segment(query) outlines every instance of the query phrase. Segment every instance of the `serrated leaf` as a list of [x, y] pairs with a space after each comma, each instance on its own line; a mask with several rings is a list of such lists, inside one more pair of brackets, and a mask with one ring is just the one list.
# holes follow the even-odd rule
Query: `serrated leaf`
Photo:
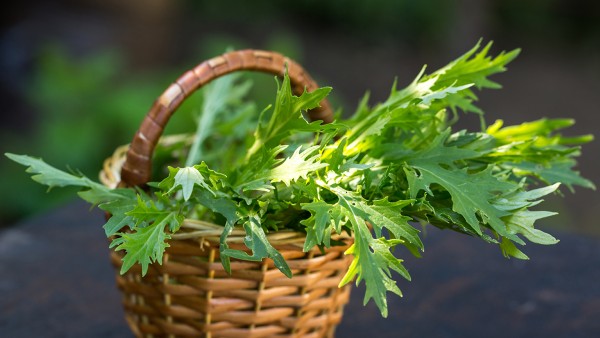
[[383, 317], [387, 317], [388, 313], [386, 294], [389, 291], [401, 296], [401, 292], [394, 281], [390, 278], [387, 263], [382, 265], [381, 257], [386, 255], [381, 252], [381, 246], [375, 244], [374, 248], [369, 245], [374, 241], [366, 225], [362, 219], [354, 214], [350, 209], [346, 208], [350, 220], [353, 225], [355, 233], [355, 242], [345, 253], [354, 256], [350, 267], [340, 283], [340, 287], [348, 283], [356, 278], [357, 285], [364, 279], [366, 287], [363, 305], [373, 298]]
[[452, 209], [463, 217], [475, 233], [482, 235], [480, 223], [489, 224], [497, 233], [507, 236], [506, 227], [500, 217], [507, 216], [506, 212], [495, 207], [491, 202], [501, 192], [514, 190], [517, 186], [492, 175], [491, 166], [486, 169], [476, 173], [468, 173], [466, 169], [455, 168], [455, 161], [467, 159], [477, 156], [478, 152], [471, 150], [445, 146], [444, 143], [449, 134], [448, 130], [436, 137], [427, 148], [410, 156], [407, 160], [408, 165], [405, 169], [411, 199], [416, 198], [419, 191], [423, 190], [430, 195], [434, 195], [430, 185], [437, 184], [450, 193], [453, 202]]
[[175, 168], [170, 166], [168, 167], [169, 173], [168, 177], [158, 183], [157, 187], [165, 193], [170, 194], [181, 189], [184, 201], [188, 201], [192, 193], [196, 187], [209, 192], [215, 195], [219, 185], [225, 184], [226, 175], [210, 169], [203, 161], [201, 164], [195, 165], [193, 167]]
[[352, 129], [348, 131], [347, 136], [349, 144], [345, 146], [343, 154], [347, 157], [350, 157], [360, 152], [363, 152], [373, 147], [373, 144], [368, 142], [369, 138], [380, 134], [391, 119], [391, 116], [383, 116], [374, 121], [369, 120], [364, 123], [360, 123]]
[[519, 259], [525, 260], [529, 260], [529, 257], [516, 247], [513, 242], [512, 242], [508, 239], [503, 237], [501, 242], [499, 245], [502, 251], [503, 255], [507, 258], [513, 257]]
[[572, 126], [575, 122], [571, 119], [542, 119], [517, 125], [503, 127], [503, 121], [499, 120], [487, 129], [487, 133], [495, 139], [498, 145], [489, 155], [492, 160], [499, 163], [504, 168], [511, 169], [516, 176], [530, 176], [536, 178], [545, 183], [551, 184], [560, 182], [569, 188], [569, 190], [574, 191], [573, 186], [577, 185], [594, 190], [596, 186], [590, 181], [582, 177], [573, 168], [576, 164], [574, 157], [578, 156], [580, 152], [579, 146], [570, 146], [589, 142], [594, 139], [592, 135], [586, 135], [575, 137], [564, 137], [556, 132], [561, 129]]
[[319, 154], [312, 156], [319, 147], [313, 146], [301, 151], [301, 147], [298, 147], [291, 156], [283, 160], [283, 162], [268, 172], [268, 178], [273, 182], [282, 182], [286, 185], [289, 186], [291, 182], [301, 178], [306, 178], [309, 174], [327, 166], [327, 164], [318, 162]]
[[172, 212], [158, 219], [153, 223], [145, 227], [138, 227], [131, 233], [119, 233], [117, 238], [112, 241], [110, 247], [118, 251], [124, 250], [126, 252], [123, 258], [123, 263], [120, 273], [123, 274], [129, 270], [136, 263], [141, 264], [143, 277], [147, 272], [149, 264], [154, 263], [162, 264], [162, 259], [164, 251], [170, 245], [165, 241], [170, 239], [170, 235], [164, 230], [167, 225], [171, 228], [177, 228], [179, 227], [177, 214]]
[[530, 173], [538, 177], [543, 181], [549, 184], [560, 183], [568, 187], [570, 191], [574, 191], [573, 185], [576, 185], [595, 190], [596, 188], [593, 182], [580, 176], [579, 172], [572, 169], [577, 163], [573, 160], [565, 160], [560, 162], [555, 162], [547, 166], [541, 164], [537, 164], [529, 162], [513, 163], [507, 165], [520, 171], [521, 171]]
[[282, 140], [292, 133], [307, 132], [316, 132], [327, 127], [321, 125], [321, 121], [316, 121], [309, 124], [302, 115], [302, 112], [308, 110], [318, 107], [320, 102], [328, 95], [331, 90], [330, 86], [319, 88], [309, 93], [305, 90], [302, 95], [296, 96], [292, 94], [290, 79], [286, 71], [281, 85], [278, 89], [276, 100], [273, 110], [266, 110], [261, 113], [258, 126], [255, 133], [255, 141], [248, 151], [247, 160], [261, 148], [270, 148], [280, 144]]
[[126, 200], [135, 200], [136, 196], [136, 192], [134, 190], [125, 188], [105, 189], [100, 189], [94, 186], [87, 190], [83, 190], [78, 192], [78, 196], [89, 203], [96, 205], [103, 203], [107, 201]]
[[238, 174], [234, 184], [234, 190], [239, 192], [252, 191], [259, 191], [268, 192], [275, 188], [270, 182], [270, 173], [271, 169], [283, 161], [279, 156], [287, 147], [286, 145], [280, 145], [273, 148], [261, 148], [254, 157], [252, 161], [246, 162], [248, 163], [239, 170], [242, 171]]
[[79, 194], [83, 199], [93, 204], [97, 204], [117, 199], [127, 198], [127, 194], [121, 190], [114, 191], [107, 187], [97, 183], [82, 175], [78, 176], [60, 170], [46, 163], [41, 159], [35, 158], [30, 156], [5, 153], [8, 158], [18, 163], [27, 167], [26, 172], [34, 174], [31, 179], [50, 188], [55, 187], [64, 187], [71, 186], [87, 188], [90, 189]]
[[314, 216], [302, 224], [307, 225], [307, 241], [305, 242], [304, 251], [309, 251], [313, 246], [322, 244], [326, 247], [330, 247], [331, 234], [334, 230], [337, 234], [341, 232], [341, 225], [343, 214], [339, 204], [330, 204], [321, 200], [317, 200], [313, 202], [302, 204], [302, 209], [309, 211]]
[[[403, 260], [396, 258], [391, 252], [396, 245], [403, 244], [403, 241], [396, 239], [388, 240], [384, 238], [378, 238], [373, 240], [370, 245], [380, 266], [388, 266], [399, 274], [404, 278], [409, 281], [412, 279], [408, 271], [402, 264]], [[397, 289], [399, 296], [403, 296], [402, 295], [399, 289]]]
[[404, 243], [400, 240], [392, 241], [377, 240], [373, 238], [365, 221], [372, 217], [383, 223], [378, 227], [389, 226], [393, 228], [397, 226], [402, 228], [401, 223], [390, 226], [389, 222], [396, 223], [392, 219], [386, 216], [381, 216], [377, 213], [370, 214], [373, 210], [368, 210], [366, 202], [358, 194], [335, 187], [328, 188], [338, 196], [342, 212], [348, 219], [352, 225], [355, 236], [354, 245], [345, 252], [354, 256], [352, 264], [339, 285], [345, 285], [356, 277], [356, 283], [365, 280], [366, 290], [364, 300], [365, 305], [372, 298], [380, 310], [383, 317], [387, 317], [387, 304], [386, 293], [389, 291], [401, 296], [401, 292], [395, 282], [391, 278], [390, 267], [405, 276], [406, 270], [397, 266], [401, 262], [390, 255], [389, 250], [399, 243]]
[[558, 183], [552, 185], [526, 191], [520, 188], [512, 192], [510, 192], [498, 198], [493, 202], [496, 208], [508, 211], [521, 209], [534, 206], [542, 202], [541, 197], [545, 196], [557, 190], [560, 184]]
[[544, 245], [550, 245], [558, 243], [559, 241], [549, 234], [538, 229], [534, 229], [534, 223], [539, 219], [555, 215], [558, 213], [545, 211], [533, 211], [522, 209], [505, 218], [508, 230], [511, 233], [521, 234], [531, 242]]
[[[463, 170], [447, 170], [434, 163], [416, 161], [410, 166], [415, 169], [405, 168], [410, 188], [410, 197], [414, 199], [419, 191], [424, 190], [433, 195], [430, 186], [437, 183], [452, 195], [453, 210], [463, 216], [472, 229], [478, 234], [482, 234], [480, 223], [488, 224], [498, 233], [507, 237], [506, 226], [500, 217], [507, 216], [506, 212], [495, 207], [491, 202], [499, 191], [503, 191], [514, 188], [513, 184], [500, 180], [491, 174], [491, 168], [475, 174], [470, 174]], [[418, 173], [413, 170], [418, 169]], [[478, 217], [481, 217], [481, 222]]]
[[356, 204], [368, 214], [368, 219], [374, 228], [376, 237], [381, 237], [381, 229], [386, 228], [393, 234], [395, 238], [404, 239], [418, 248], [423, 250], [423, 244], [418, 235], [420, 232], [413, 227], [407, 222], [412, 218], [402, 215], [402, 209], [413, 201], [409, 200], [404, 200], [393, 202], [389, 202], [387, 198], [379, 200], [375, 200], [372, 205], [366, 205], [362, 203]]
[[428, 146], [412, 155], [412, 159], [409, 159], [409, 162], [428, 163], [433, 163], [451, 165], [458, 161], [469, 159], [481, 156], [480, 152], [471, 149], [445, 145], [450, 135], [450, 129], [448, 128], [435, 137]]
[[327, 163], [321, 163], [319, 160], [319, 154], [313, 154], [320, 148], [317, 146], [312, 146], [302, 151], [301, 147], [298, 147], [291, 156], [283, 159], [275, 159], [279, 154], [288, 147], [280, 146], [272, 150], [263, 150], [256, 162], [247, 166], [239, 179], [240, 183], [235, 189], [239, 191], [262, 191], [267, 192], [274, 189], [273, 183], [281, 182], [290, 187], [291, 182], [303, 178], [316, 171], [327, 166]]
[[172, 190], [181, 185], [183, 194], [184, 201], [187, 201], [190, 197], [193, 190], [194, 185], [197, 185], [205, 189], [210, 191], [210, 187], [205, 182], [203, 177], [197, 169], [192, 167], [180, 168], [174, 178], [175, 183]]
[[271, 258], [274, 262], [276, 267], [289, 278], [292, 278], [292, 273], [287, 263], [283, 257], [269, 242], [264, 231], [261, 226], [261, 220], [259, 216], [251, 213], [247, 217], [246, 221], [244, 223], [244, 228], [246, 232], [246, 236], [244, 240], [245, 245], [252, 251], [252, 255], [239, 250], [227, 249], [221, 251], [221, 253], [230, 257], [245, 260], [256, 261], [260, 261], [266, 258]]
[[331, 190], [339, 196], [344, 196], [344, 201], [347, 201], [353, 210], [372, 225], [375, 232], [375, 237], [382, 237], [381, 232], [383, 228], [387, 229], [397, 238], [405, 239], [409, 243], [420, 249], [423, 249], [423, 244], [418, 235], [419, 232], [408, 223], [411, 217], [402, 216], [402, 209], [411, 203], [411, 200], [405, 200], [393, 202], [389, 202], [387, 198], [376, 200], [371, 204], [367, 203], [360, 195], [336, 187]]
[[128, 226], [131, 228], [135, 227], [136, 222], [134, 218], [126, 214], [132, 210], [138, 205], [137, 200], [133, 199], [126, 199], [122, 200], [116, 200], [104, 203], [99, 205], [99, 208], [111, 214], [111, 216], [103, 226], [106, 236], [109, 237], [120, 231], [123, 227]]
[[32, 179], [39, 183], [52, 187], [59, 187], [74, 186], [87, 187], [91, 184], [85, 178], [76, 176], [65, 172], [45, 163], [42, 159], [35, 158], [25, 155], [20, 155], [8, 153], [4, 153], [8, 158], [27, 167], [26, 172], [33, 174]]
[[431, 93], [424, 95], [420, 98], [422, 104], [429, 105], [435, 100], [439, 100], [445, 98], [451, 94], [455, 94], [461, 91], [473, 86], [473, 84], [467, 84], [460, 86], [456, 86], [452, 85], [441, 90], [431, 92]]
[[490, 75], [506, 71], [505, 66], [515, 58], [520, 52], [519, 48], [507, 53], [503, 52], [494, 57], [488, 55], [493, 42], [489, 42], [482, 49], [479, 41], [473, 48], [446, 66], [433, 73], [432, 76], [440, 76], [440, 80], [435, 84], [438, 86], [447, 86], [453, 83], [459, 85], [463, 85], [467, 83], [473, 83], [478, 88], [500, 88], [498, 84], [488, 79]]

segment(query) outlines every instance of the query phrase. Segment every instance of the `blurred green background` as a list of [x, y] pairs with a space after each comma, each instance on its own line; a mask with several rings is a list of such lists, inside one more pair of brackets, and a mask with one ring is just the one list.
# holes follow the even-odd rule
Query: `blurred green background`
[[[385, 98], [395, 77], [400, 85], [408, 83], [425, 63], [433, 70], [470, 48], [479, 38], [495, 41], [494, 52], [522, 47], [523, 52], [506, 73], [495, 77], [506, 88], [481, 93], [479, 105], [486, 111], [489, 122], [502, 117], [508, 124], [545, 117], [573, 117], [579, 122], [570, 132], [574, 134], [598, 134], [600, 114], [597, 102], [600, 86], [600, 2], [576, 0], [411, 1], [407, 0], [253, 1], [85, 0], [37, 1], [13, 3], [2, 14], [0, 37], [0, 142], [2, 152], [24, 153], [39, 157], [61, 168], [71, 167], [95, 178], [105, 158], [119, 145], [129, 142], [147, 110], [164, 89], [183, 72], [205, 59], [220, 54], [228, 47], [270, 49], [286, 54], [300, 62], [321, 84], [334, 87], [333, 103], [350, 113], [366, 90], [371, 91], [372, 103]], [[0, 227], [10, 225], [73, 199], [72, 191], [52, 191], [47, 195], [44, 188], [32, 182], [22, 168], [2, 157], [0, 161]], [[545, 220], [547, 226], [575, 232], [598, 235], [600, 231], [597, 220], [600, 201], [598, 192], [577, 189], [576, 196], [565, 190], [563, 198], [551, 198], [546, 207], [559, 210], [561, 215]], [[599, 145], [596, 141], [585, 146], [580, 162], [581, 174], [600, 184]], [[171, 132], [188, 131], [201, 98], [197, 95], [183, 106], [169, 126]], [[270, 76], [255, 77], [256, 96], [265, 105], [274, 94], [275, 83]], [[466, 117], [463, 126], [477, 128], [477, 118]]]

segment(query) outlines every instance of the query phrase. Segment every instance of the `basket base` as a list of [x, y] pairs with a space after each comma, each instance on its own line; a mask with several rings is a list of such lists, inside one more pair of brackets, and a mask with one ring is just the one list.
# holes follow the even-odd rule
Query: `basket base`
[[[169, 241], [170, 246], [164, 254], [162, 265], [152, 264], [143, 278], [139, 266], [134, 266], [124, 275], [117, 275], [117, 284], [122, 293], [127, 322], [135, 335], [139, 337], [286, 337], [333, 337], [336, 325], [341, 321], [344, 305], [349, 302], [351, 285], [337, 288], [351, 261], [351, 256], [346, 256], [342, 253], [349, 247], [351, 240], [347, 240], [347, 245], [329, 248], [324, 253], [316, 249], [306, 253], [294, 245], [274, 246], [282, 253], [294, 275], [291, 279], [282, 274], [269, 258], [259, 262], [231, 260], [232, 275], [227, 274], [220, 262], [218, 246], [204, 241], [188, 239]], [[112, 263], [118, 271], [121, 265], [122, 253], [111, 251]]]

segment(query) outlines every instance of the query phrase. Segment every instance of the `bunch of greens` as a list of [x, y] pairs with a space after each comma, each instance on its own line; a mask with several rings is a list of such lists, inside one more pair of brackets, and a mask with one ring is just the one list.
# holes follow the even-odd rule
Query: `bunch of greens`
[[[572, 190], [573, 184], [594, 189], [593, 184], [572, 169], [581, 144], [592, 140], [591, 136], [564, 138], [557, 131], [573, 124], [571, 119], [546, 119], [505, 127], [498, 121], [481, 131], [451, 130], [461, 112], [480, 114], [484, 125], [483, 112], [474, 105], [476, 89], [499, 87], [488, 76], [505, 70], [505, 65], [517, 56], [518, 50], [492, 57], [488, 55], [490, 44], [482, 48], [478, 45], [445, 67], [425, 76], [425, 68], [406, 88], [399, 90], [394, 86], [386, 102], [370, 107], [366, 96], [352, 117], [327, 124], [306, 121], [302, 113], [318, 106], [332, 88], [322, 88], [294, 97], [287, 74], [278, 88], [275, 104], [259, 114], [244, 100], [249, 84], [235, 85], [233, 78], [224, 79], [209, 90], [204, 101], [204, 113], [183, 167], [169, 167], [167, 177], [150, 185], [149, 190], [123, 188], [111, 189], [80, 175], [63, 172], [31, 157], [11, 154], [6, 156], [30, 168], [34, 180], [49, 186], [80, 186], [82, 198], [113, 215], [104, 226], [107, 236], [114, 236], [111, 247], [125, 251], [122, 272], [139, 263], [144, 275], [152, 262], [160, 264], [171, 234], [177, 232], [185, 218], [206, 220], [223, 226], [220, 249], [223, 266], [230, 270], [230, 258], [258, 261], [270, 257], [284, 274], [291, 278], [291, 272], [283, 257], [268, 241], [266, 233], [286, 229], [306, 232], [304, 250], [335, 245], [332, 234], [352, 233], [355, 241], [346, 253], [353, 256], [353, 261], [341, 283], [366, 281], [365, 303], [373, 297], [383, 316], [387, 315], [386, 292], [402, 295], [392, 275], [392, 270], [407, 279], [411, 279], [401, 260], [394, 256], [395, 247], [404, 245], [413, 255], [420, 255], [423, 245], [416, 225], [420, 223], [460, 232], [498, 245], [505, 257], [528, 258], [516, 245], [525, 245], [524, 239], [539, 244], [555, 244], [557, 239], [534, 227], [534, 221], [555, 214], [548, 211], [530, 210], [562, 183]], [[227, 245], [227, 236], [238, 226], [245, 230], [247, 251], [234, 250]], [[181, 146], [162, 150], [181, 154]]]

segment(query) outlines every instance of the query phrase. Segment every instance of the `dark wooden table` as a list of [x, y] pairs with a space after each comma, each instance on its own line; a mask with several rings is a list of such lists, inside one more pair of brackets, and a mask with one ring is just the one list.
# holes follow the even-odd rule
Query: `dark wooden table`
[[[505, 260], [496, 247], [456, 234], [430, 229], [425, 241], [426, 251], [422, 259], [407, 258], [407, 264], [414, 281], [399, 283], [405, 298], [389, 297], [390, 317], [382, 320], [373, 303], [362, 307], [363, 289], [354, 289], [351, 302], [346, 309], [344, 319], [336, 333], [340, 337], [600, 337], [600, 240], [569, 234], [558, 234], [561, 243], [548, 247], [531, 244], [524, 247], [532, 261]], [[73, 204], [0, 231], [0, 337], [132, 337], [123, 319], [119, 295], [114, 284], [113, 272], [108, 260], [107, 243], [101, 228], [102, 214], [80, 203]]]

